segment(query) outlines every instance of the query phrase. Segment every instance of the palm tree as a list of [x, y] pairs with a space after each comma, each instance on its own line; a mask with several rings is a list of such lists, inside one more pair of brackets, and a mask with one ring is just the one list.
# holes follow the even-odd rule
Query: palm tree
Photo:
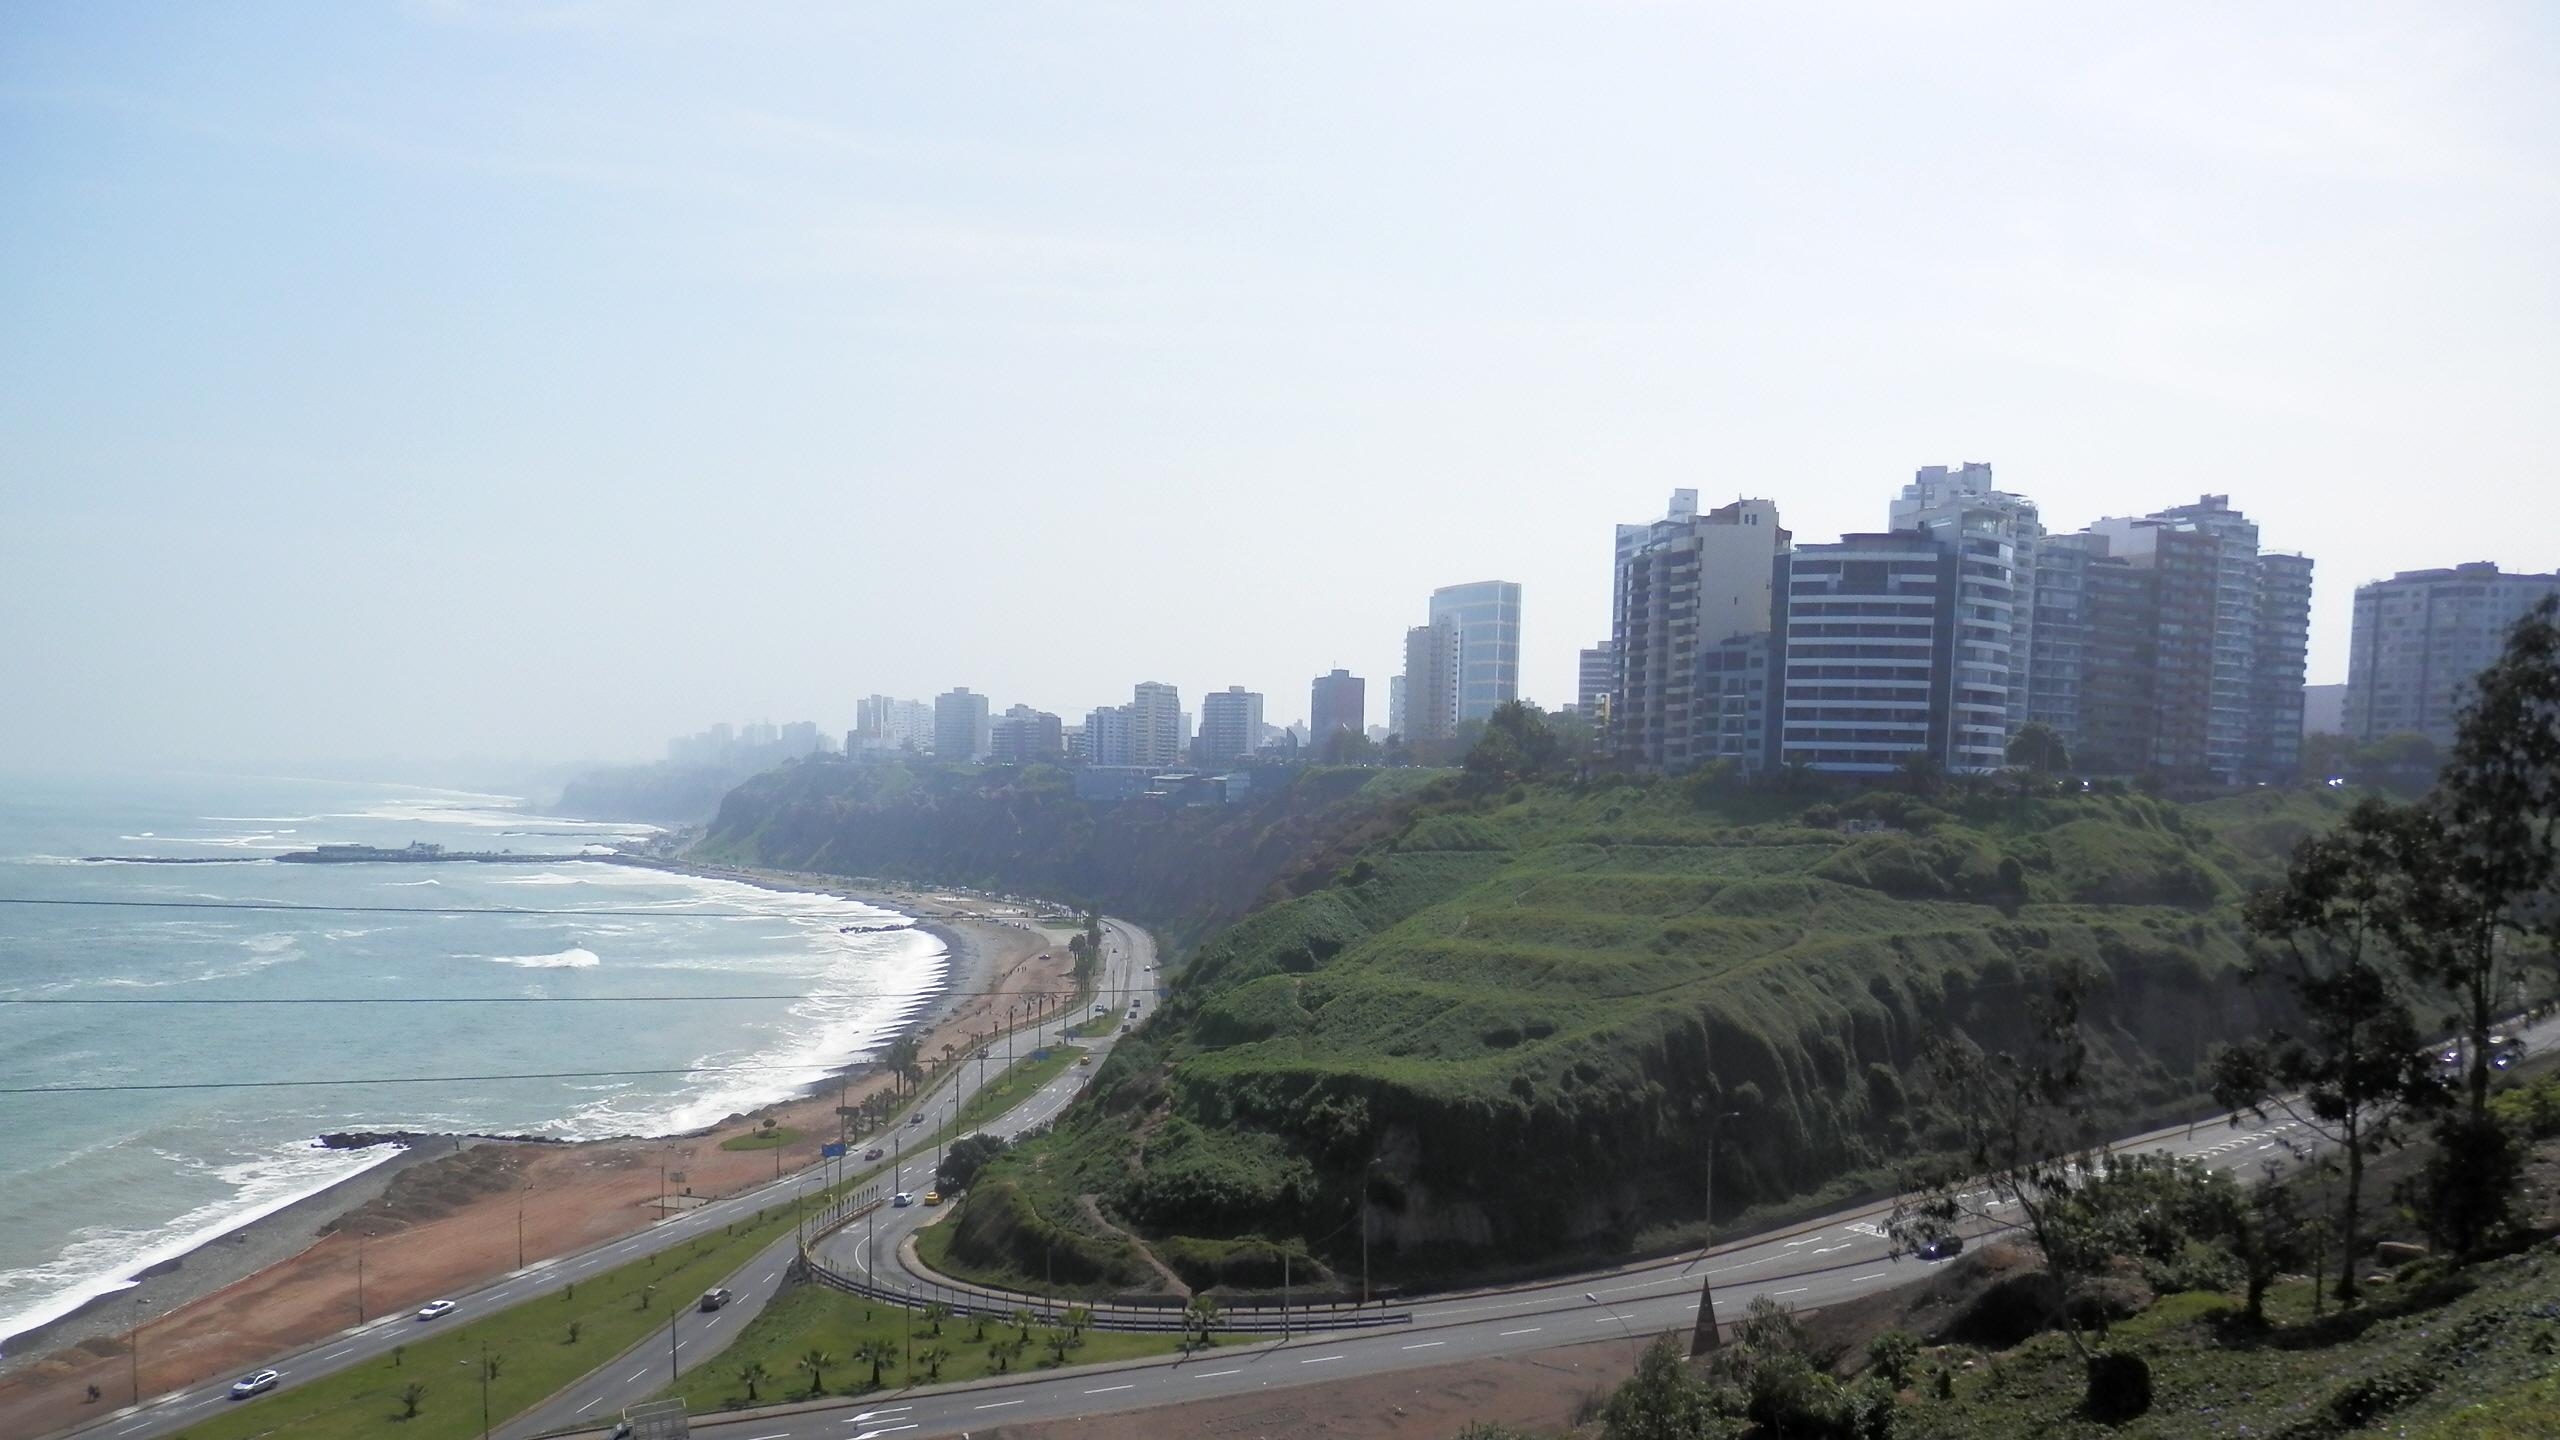
[[769, 1372], [760, 1361], [750, 1361], [738, 1368], [737, 1377], [745, 1389], [747, 1402], [752, 1405], [758, 1402], [760, 1384], [771, 1377]]
[[1093, 1318], [1091, 1308], [1082, 1306], [1074, 1306], [1067, 1309], [1064, 1316], [1065, 1325], [1071, 1332], [1080, 1335], [1089, 1329]]
[[401, 1390], [399, 1398], [403, 1406], [402, 1419], [411, 1419], [417, 1416], [427, 1388], [423, 1383], [412, 1381]]
[[799, 1357], [795, 1366], [811, 1375], [811, 1396], [823, 1394], [823, 1370], [835, 1363], [835, 1358], [822, 1349], [813, 1347]]
[[1217, 1302], [1203, 1293], [1192, 1298], [1185, 1310], [1185, 1346], [1193, 1348], [1206, 1347], [1220, 1317]]
[[930, 1328], [929, 1333], [937, 1338], [941, 1335], [943, 1324], [951, 1315], [951, 1308], [948, 1304], [936, 1302], [927, 1305], [924, 1311], [924, 1318]]
[[885, 1338], [873, 1337], [861, 1341], [852, 1351], [856, 1363], [868, 1363], [872, 1366], [871, 1388], [876, 1389], [881, 1386], [883, 1369], [898, 1362], [899, 1348]]
[[928, 1347], [918, 1352], [917, 1359], [926, 1369], [929, 1381], [938, 1381], [940, 1365], [951, 1356], [949, 1350], [938, 1345]]
[[1016, 1308], [1011, 1315], [1011, 1322], [1022, 1336], [1027, 1338], [1035, 1317], [1028, 1308]]

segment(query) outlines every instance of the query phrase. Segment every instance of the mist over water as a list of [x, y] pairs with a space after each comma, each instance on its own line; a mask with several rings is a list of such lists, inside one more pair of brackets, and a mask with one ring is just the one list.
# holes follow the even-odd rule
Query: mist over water
[[[0, 790], [0, 898], [284, 904], [342, 909], [244, 910], [0, 904], [0, 999], [286, 998], [347, 1003], [251, 1005], [0, 1005], [0, 1087], [626, 1071], [668, 1074], [1, 1096], [0, 1341], [119, 1287], [132, 1272], [383, 1159], [391, 1153], [321, 1151], [312, 1137], [335, 1129], [501, 1130], [576, 1138], [688, 1130], [783, 1096], [881, 1041], [930, 996], [948, 957], [923, 931], [844, 932], [890, 913], [853, 902], [578, 860], [528, 865], [281, 865], [272, 855], [337, 842], [569, 853], [640, 829], [534, 815], [505, 797], [330, 782], [188, 778], [162, 781], [17, 781]], [[694, 996], [683, 1003], [412, 1003], [461, 997], [605, 997]], [[252, 863], [174, 866], [81, 863], [94, 853], [243, 859]]]

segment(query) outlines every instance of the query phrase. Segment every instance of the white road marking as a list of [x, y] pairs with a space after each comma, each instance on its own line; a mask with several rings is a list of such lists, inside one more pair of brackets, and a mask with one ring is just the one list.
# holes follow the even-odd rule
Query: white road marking
[[1797, 1287], [1792, 1289], [1779, 1291], [1773, 1293], [1779, 1296], [1803, 1293], [1806, 1293], [1810, 1287]]
[[625, 1383], [627, 1384], [642, 1378], [651, 1372], [649, 1366], [640, 1371], [637, 1371], [626, 1377]]
[[1888, 1272], [1875, 1272], [1871, 1274], [1853, 1277], [1852, 1283], [1859, 1283], [1870, 1280], [1885, 1278]]
[[1085, 1391], [1087, 1395], [1129, 1390], [1135, 1388], [1134, 1384], [1124, 1384], [1115, 1386], [1102, 1387]]
[[1328, 1356], [1307, 1358], [1299, 1361], [1301, 1365], [1329, 1362], [1345, 1358], [1343, 1352]]
[[1197, 1374], [1192, 1378], [1215, 1378], [1233, 1375], [1240, 1373], [1240, 1369], [1231, 1369], [1214, 1372], [1202, 1372]]
[[987, 1403], [976, 1406], [976, 1410], [985, 1410], [1015, 1406], [1025, 1403], [1022, 1399], [1011, 1400]]
[[576, 1409], [573, 1414], [583, 1414], [589, 1409], [600, 1403], [604, 1397], [600, 1394]]
[[1507, 1338], [1513, 1336], [1534, 1333], [1538, 1333], [1542, 1327], [1530, 1327], [1511, 1331], [1499, 1332], [1498, 1338]]

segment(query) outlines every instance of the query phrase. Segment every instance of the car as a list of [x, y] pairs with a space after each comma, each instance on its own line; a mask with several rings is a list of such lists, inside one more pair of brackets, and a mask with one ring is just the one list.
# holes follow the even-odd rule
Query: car
[[1133, 1027], [1125, 1022], [1120, 1028], [1119, 1033], [1123, 1035], [1131, 1034]]
[[436, 1319], [452, 1312], [458, 1308], [457, 1302], [447, 1299], [439, 1299], [421, 1307], [416, 1313], [416, 1318], [423, 1321]]
[[698, 1309], [706, 1312], [720, 1310], [734, 1298], [733, 1293], [725, 1287], [715, 1287], [704, 1292], [698, 1303]]
[[867, 1161], [874, 1161], [884, 1158], [886, 1152], [882, 1147], [872, 1146], [865, 1153], [863, 1158]]
[[1962, 1252], [1965, 1240], [1960, 1235], [1946, 1234], [1931, 1237], [1923, 1241], [1915, 1250], [1918, 1257], [1926, 1261], [1940, 1261], [1949, 1259]]
[[943, 1202], [943, 1197], [938, 1189], [926, 1192], [923, 1198], [923, 1204], [928, 1207], [940, 1206]]
[[1084, 1055], [1078, 1059], [1077, 1064], [1081, 1067], [1089, 1067], [1093, 1064], [1093, 1059], [1091, 1055]]
[[1106, 1014], [1107, 1007], [1097, 1003], [1092, 1009], [1092, 1014], [1097, 1017]]
[[243, 1377], [230, 1387], [230, 1396], [234, 1399], [248, 1398], [275, 1388], [282, 1378], [280, 1372], [272, 1369], [264, 1369]]
[[911, 1116], [907, 1124], [909, 1128], [919, 1127], [924, 1124], [925, 1117], [921, 1112]]
[[905, 1208], [914, 1204], [914, 1197], [912, 1193], [900, 1191], [894, 1195], [892, 1201], [893, 1208]]

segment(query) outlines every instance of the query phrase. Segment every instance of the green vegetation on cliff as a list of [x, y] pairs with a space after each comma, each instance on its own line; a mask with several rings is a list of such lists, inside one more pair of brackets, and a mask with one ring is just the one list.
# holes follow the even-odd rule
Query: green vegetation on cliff
[[2084, 972], [2095, 1059], [2089, 1122], [2105, 1129], [2198, 1113], [2209, 1047], [2265, 1028], [2274, 999], [2245, 985], [2236, 901], [2338, 807], [2329, 795], [2268, 792], [2185, 807], [2138, 796], [1938, 786], [1822, 798], [1715, 783], [1512, 783], [1501, 773], [1444, 780], [1325, 884], [1259, 909], [1201, 947], [1167, 1005], [1115, 1054], [1053, 1133], [991, 1167], [954, 1236], [954, 1262], [990, 1274], [1036, 1277], [1033, 1257], [1074, 1252], [1074, 1282], [1104, 1287], [1145, 1282], [1126, 1228], [1193, 1285], [1273, 1283], [1285, 1250], [1305, 1285], [1319, 1260], [1355, 1286], [1362, 1193], [1378, 1273], [1415, 1275], [1668, 1243], [1717, 1220], [1887, 1186], [1905, 1161], [1951, 1144], [1957, 1129], [1928, 1093], [1919, 1059], [1926, 1039], [1953, 1030], [1995, 1047], [2020, 1039], [2030, 998], [2064, 970]]
[[1175, 945], [1230, 921], [1298, 875], [1323, 876], [1337, 847], [1361, 845], [1385, 828], [1397, 800], [1418, 791], [1434, 771], [1309, 767], [1229, 805], [1171, 808], [1148, 802], [1100, 803], [1077, 799], [1069, 773], [1054, 766], [966, 767], [921, 760], [865, 764], [818, 759], [781, 766], [749, 778], [729, 794], [693, 855], [697, 859], [786, 870], [978, 886], [1088, 905], [1148, 923]]

